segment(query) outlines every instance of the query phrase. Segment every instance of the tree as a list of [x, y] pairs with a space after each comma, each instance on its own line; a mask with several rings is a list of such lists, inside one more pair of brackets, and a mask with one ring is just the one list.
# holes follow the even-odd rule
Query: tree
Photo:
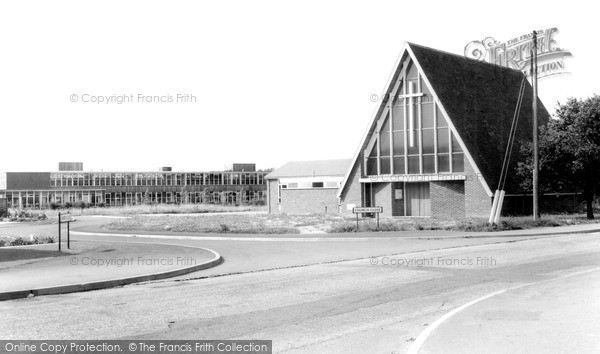
[[187, 185], [183, 185], [185, 186], [181, 186], [179, 194], [180, 194], [180, 202], [177, 204], [185, 204], [189, 203], [189, 196], [190, 194], [189, 189]]
[[[542, 191], [564, 192], [569, 191], [582, 191], [586, 202], [587, 219], [594, 219], [592, 204], [595, 196], [600, 190], [598, 181], [600, 177], [600, 96], [596, 95], [585, 100], [581, 99], [570, 98], [564, 105], [559, 105], [556, 111], [557, 118], [549, 122], [547, 126], [541, 128], [539, 136], [540, 187]], [[529, 157], [526, 162], [519, 164], [518, 173], [525, 179], [521, 186], [527, 190], [531, 190], [532, 157]], [[530, 143], [524, 147], [526, 155], [532, 156], [532, 148]]]
[[146, 205], [151, 205], [152, 203], [152, 201], [149, 190], [150, 189], [146, 188], [145, 193], [144, 191], [142, 203]]

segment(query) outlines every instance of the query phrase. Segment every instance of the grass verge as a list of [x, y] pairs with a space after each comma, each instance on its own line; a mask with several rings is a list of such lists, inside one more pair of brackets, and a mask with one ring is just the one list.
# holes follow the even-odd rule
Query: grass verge
[[[379, 228], [377, 230], [376, 221], [372, 219], [362, 219], [359, 223], [359, 231], [408, 231], [431, 230], [461, 231], [472, 232], [489, 232], [515, 230], [529, 229], [543, 227], [554, 227], [558, 226], [597, 223], [597, 220], [589, 220], [583, 215], [545, 215], [539, 220], [535, 221], [530, 217], [503, 217], [498, 225], [493, 225], [489, 224], [487, 218], [468, 218], [456, 220], [429, 218], [407, 219], [409, 218], [393, 219], [381, 219]], [[348, 232], [356, 231], [356, 221], [345, 220], [330, 227], [327, 231], [331, 233]]]
[[[356, 222], [354, 218], [335, 215], [312, 214], [308, 215], [276, 215], [262, 214], [246, 215], [242, 214], [228, 215], [183, 216], [137, 216], [127, 219], [122, 219], [103, 226], [106, 231], [184, 232], [201, 233], [291, 234], [301, 233], [309, 229], [331, 233], [352, 232], [356, 231]], [[485, 218], [474, 218], [455, 220], [449, 220], [433, 218], [382, 218], [378, 229], [374, 219], [360, 219], [358, 231], [404, 231], [437, 230], [476, 232], [487, 232], [515, 230], [578, 224], [596, 222], [592, 220], [587, 220], [584, 215], [565, 215], [563, 216], [545, 216], [540, 220], [534, 221], [529, 217], [523, 217], [503, 218], [499, 225], [489, 225]]]
[[113, 216], [124, 215], [157, 214], [196, 214], [234, 212], [258, 212], [267, 210], [265, 206], [243, 205], [194, 204], [155, 204], [151, 205], [137, 205], [117, 207], [92, 207], [80, 208], [58, 209], [28, 209], [22, 210], [9, 208], [7, 221], [35, 221], [44, 220], [50, 218], [57, 218], [59, 212], [63, 213], [70, 212], [72, 216], [91, 215], [109, 215]]
[[266, 217], [262, 215], [241, 215], [192, 216], [134, 216], [130, 218], [118, 220], [103, 226], [104, 230], [163, 232], [185, 232], [208, 233], [237, 233], [260, 234], [280, 234], [299, 233], [297, 229], [287, 223], [283, 220]]

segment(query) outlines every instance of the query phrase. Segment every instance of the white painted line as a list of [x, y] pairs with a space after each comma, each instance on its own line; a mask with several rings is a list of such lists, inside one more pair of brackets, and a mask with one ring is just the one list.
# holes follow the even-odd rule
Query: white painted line
[[291, 237], [287, 238], [277, 237], [229, 237], [217, 236], [213, 237], [201, 236], [154, 235], [134, 234], [106, 233], [101, 233], [77, 231], [71, 231], [71, 235], [94, 236], [125, 237], [147, 238], [166, 239], [192, 240], [207, 241], [249, 241], [272, 242], [280, 241], [295, 242], [311, 242], [334, 241], [358, 241], [381, 240], [397, 240], [397, 237], [328, 237], [324, 238], [312, 237]]
[[17, 224], [21, 222], [0, 222], [0, 226], [4, 226], [13, 224]]
[[507, 288], [484, 296], [472, 301], [457, 308], [447, 313], [438, 319], [425, 329], [410, 346], [407, 352], [409, 354], [417, 354], [421, 347], [430, 334], [445, 321], [452, 317], [457, 313], [479, 302], [507, 291]]
[[407, 351], [408, 354], [417, 354], [425, 341], [435, 329], [441, 325], [444, 322], [459, 312], [477, 303], [497, 295], [510, 291], [516, 290], [535, 285], [537, 285], [562, 279], [584, 274], [600, 271], [600, 269], [590, 269], [561, 276], [536, 282], [519, 285], [514, 287], [505, 289], [492, 293], [486, 295], [461, 306], [447, 313], [431, 324], [428, 328], [421, 332], [415, 341], [411, 345]]
[[[11, 246], [5, 246], [0, 248], [0, 250], [9, 249], [31, 248], [40, 247], [49, 247], [51, 246], [58, 247], [58, 241], [57, 243], [56, 239], [54, 243], [44, 243], [27, 245]], [[62, 243], [66, 243], [66, 239], [65, 241]]]

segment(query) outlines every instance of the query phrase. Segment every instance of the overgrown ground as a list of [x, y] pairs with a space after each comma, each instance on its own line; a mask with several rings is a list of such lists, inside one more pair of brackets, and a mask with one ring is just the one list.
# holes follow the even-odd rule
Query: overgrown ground
[[140, 205], [117, 207], [90, 207], [84, 208], [54, 209], [29, 209], [25, 210], [13, 209], [9, 209], [7, 221], [35, 221], [58, 217], [59, 212], [65, 213], [68, 212], [74, 216], [87, 215], [128, 215], [151, 214], [199, 214], [219, 212], [234, 212], [263, 211], [267, 210], [265, 206], [242, 205], [238, 206], [232, 205], [204, 204], [183, 204], [179, 205], [171, 204], [155, 204], [153, 205]]
[[0, 247], [17, 246], [30, 245], [41, 244], [52, 243], [56, 242], [55, 237], [51, 235], [44, 234], [42, 235], [31, 235], [27, 237], [19, 236], [7, 236], [9, 235], [1, 236], [0, 234]]
[[[232, 233], [267, 234], [299, 233], [304, 232], [325, 232], [329, 233], [350, 232], [356, 231], [356, 219], [349, 217], [316, 214], [306, 215], [237, 214], [233, 215], [222, 214], [218, 215], [182, 216], [134, 216], [127, 219], [122, 219], [103, 226], [105, 230], [163, 232]], [[535, 222], [529, 217], [520, 217], [502, 218], [500, 225], [489, 225], [485, 218], [475, 218], [456, 220], [429, 218], [382, 218], [378, 228], [374, 219], [360, 219], [358, 231], [399, 231], [422, 230], [481, 231], [496, 231], [513, 230], [587, 223], [594, 223], [594, 220], [587, 220], [584, 215], [548, 215]]]

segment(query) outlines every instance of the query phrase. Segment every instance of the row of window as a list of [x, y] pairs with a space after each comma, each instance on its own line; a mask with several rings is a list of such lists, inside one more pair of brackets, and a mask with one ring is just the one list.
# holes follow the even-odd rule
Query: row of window
[[339, 188], [342, 182], [336, 181], [297, 181], [293, 182], [289, 181], [288, 182], [279, 184], [278, 193], [278, 203], [281, 203], [282, 199], [282, 192], [281, 194], [282, 189], [318, 189]]
[[281, 189], [300, 189], [321, 188], [339, 188], [339, 182], [333, 181], [326, 181], [324, 182], [290, 182], [286, 184], [281, 184]]
[[266, 172], [238, 173], [233, 172], [213, 173], [168, 173], [163, 172], [159, 173], [51, 173], [51, 177], [50, 185], [54, 187], [91, 186], [168, 186], [203, 185], [264, 185]]
[[[409, 92], [409, 98], [404, 95], [403, 88], [399, 93], [390, 112], [381, 118], [382, 122], [380, 131], [376, 131], [374, 135], [375, 142], [368, 153], [366, 161], [366, 175], [393, 174], [420, 174], [464, 172], [464, 155], [457, 138], [450, 129], [448, 122], [441, 111], [437, 103], [433, 101], [432, 95], [413, 65], [410, 69], [406, 80], [415, 83], [411, 86], [421, 92]], [[410, 94], [421, 95], [415, 97]]]
[[259, 201], [264, 201], [266, 197], [265, 191], [207, 191], [201, 192], [191, 192], [187, 193], [171, 192], [125, 193], [106, 193], [102, 191], [31, 191], [7, 192], [7, 201], [9, 207], [33, 208], [38, 207], [42, 208], [47, 207], [52, 203], [60, 204], [81, 202], [82, 201], [94, 205], [103, 204], [109, 206], [116, 206], [142, 204], [147, 202], [158, 203], [189, 203], [193, 204], [204, 203], [213, 203], [234, 204], [247, 203]]

